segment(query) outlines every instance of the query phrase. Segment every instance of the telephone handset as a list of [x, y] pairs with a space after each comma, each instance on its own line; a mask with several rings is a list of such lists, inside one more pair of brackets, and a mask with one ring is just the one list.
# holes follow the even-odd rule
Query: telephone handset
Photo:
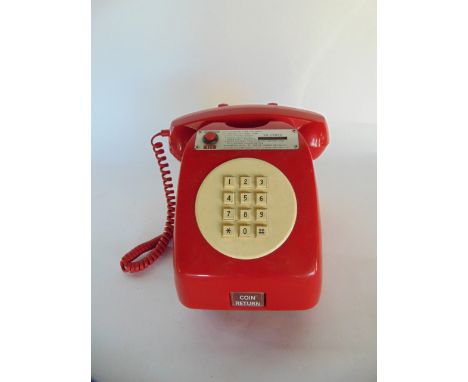
[[[163, 233], [151, 240], [136, 247], [122, 258], [121, 267], [124, 272], [138, 272], [149, 266], [163, 253], [174, 233], [174, 265], [176, 286], [179, 298], [184, 305], [191, 308], [216, 309], [291, 310], [312, 308], [318, 301], [321, 285], [321, 243], [318, 205], [312, 160], [322, 153], [329, 141], [327, 125], [323, 116], [309, 111], [271, 104], [231, 106], [222, 103], [216, 108], [200, 111], [177, 118], [171, 124], [170, 130], [163, 130], [152, 138], [152, 146], [161, 171], [167, 203], [167, 220]], [[177, 196], [177, 212], [172, 180], [162, 145], [158, 138], [168, 135], [170, 151], [181, 163]]]

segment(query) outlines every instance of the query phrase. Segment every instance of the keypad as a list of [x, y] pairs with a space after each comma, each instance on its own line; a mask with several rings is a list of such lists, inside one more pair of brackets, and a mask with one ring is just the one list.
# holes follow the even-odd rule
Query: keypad
[[223, 206], [221, 215], [222, 219], [222, 238], [259, 238], [266, 237], [268, 232], [268, 222], [267, 218], [268, 210], [268, 177], [260, 175], [258, 176], [237, 176], [226, 174], [223, 179]]

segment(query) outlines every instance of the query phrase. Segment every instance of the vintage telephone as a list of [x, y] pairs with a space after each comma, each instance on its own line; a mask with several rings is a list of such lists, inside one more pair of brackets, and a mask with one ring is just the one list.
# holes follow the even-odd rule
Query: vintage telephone
[[[321, 245], [319, 213], [313, 162], [324, 150], [329, 140], [326, 122], [323, 116], [312, 112], [271, 104], [232, 106], [221, 104], [216, 108], [201, 111], [183, 116], [173, 121], [170, 130], [164, 130], [154, 136], [151, 142], [160, 168], [167, 200], [167, 221], [162, 235], [136, 247], [122, 258], [121, 267], [124, 272], [137, 272], [143, 270], [163, 254], [173, 234], [175, 216], [174, 265], [176, 285], [180, 301], [189, 308], [214, 309], [295, 310], [312, 308], [318, 301], [321, 287]], [[177, 212], [172, 180], [161, 141], [155, 139], [168, 135], [170, 151], [181, 163], [177, 197]]]

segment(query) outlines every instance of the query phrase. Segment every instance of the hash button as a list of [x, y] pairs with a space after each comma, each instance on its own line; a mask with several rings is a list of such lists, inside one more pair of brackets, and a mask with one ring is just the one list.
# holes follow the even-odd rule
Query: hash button
[[256, 236], [259, 237], [263, 237], [267, 236], [267, 227], [265, 226], [256, 226]]

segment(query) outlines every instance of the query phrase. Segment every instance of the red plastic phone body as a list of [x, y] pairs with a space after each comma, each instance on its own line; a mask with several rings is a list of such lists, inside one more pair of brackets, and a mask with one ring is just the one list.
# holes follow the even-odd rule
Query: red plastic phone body
[[[224, 106], [184, 116], [173, 121], [171, 126], [170, 149], [174, 156], [182, 161], [178, 185], [175, 234], [174, 239], [174, 264], [176, 285], [180, 301], [187, 307], [204, 309], [259, 310], [301, 310], [313, 307], [319, 300], [321, 285], [321, 242], [319, 212], [313, 164], [312, 160], [318, 157], [328, 143], [328, 133], [325, 120], [321, 115], [307, 111], [271, 105], [250, 105], [246, 106]], [[234, 259], [217, 252], [204, 238], [198, 228], [195, 215], [195, 200], [200, 185], [211, 170], [229, 160], [242, 157], [256, 158], [269, 162], [283, 172], [295, 191], [297, 203], [297, 216], [293, 230], [285, 242], [271, 254], [257, 259], [249, 260]], [[299, 150], [214, 150], [200, 151], [194, 149], [195, 133], [198, 129], [206, 130], [241, 129], [239, 128], [260, 129], [299, 129]], [[230, 292], [260, 292], [265, 294], [265, 305], [261, 307], [236, 307], [231, 305]]]

